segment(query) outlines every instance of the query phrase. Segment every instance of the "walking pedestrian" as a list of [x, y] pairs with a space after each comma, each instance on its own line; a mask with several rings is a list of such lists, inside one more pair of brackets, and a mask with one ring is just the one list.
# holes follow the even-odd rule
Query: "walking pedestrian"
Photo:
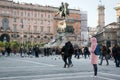
[[65, 69], [67, 65], [68, 67], [67, 57], [68, 59], [68, 54], [67, 47], [67, 43], [64, 43], [66, 44], [62, 47], [61, 52], [62, 58], [64, 62], [64, 67]]
[[9, 45], [6, 49], [7, 55], [8, 56], [10, 56], [11, 49]]
[[37, 58], [39, 57], [39, 53], [40, 51], [38, 45], [36, 45], [34, 49], [36, 59]]
[[78, 59], [80, 58], [80, 50], [81, 49], [77, 48], [74, 50], [75, 56], [74, 57]]
[[72, 61], [72, 56], [74, 52], [74, 49], [72, 44], [69, 40], [67, 43], [69, 47], [69, 49], [68, 54], [69, 52], [68, 59], [68, 67], [72, 67], [73, 66]]
[[20, 47], [19, 52], [21, 57], [23, 57], [23, 47]]
[[94, 52], [97, 46], [97, 39], [94, 37], [92, 37], [90, 41], [91, 41], [90, 54], [91, 52], [91, 64], [93, 65], [94, 75], [95, 76], [97, 76], [98, 67], [97, 66], [98, 62], [98, 58], [97, 54], [96, 56]]
[[[71, 58], [72, 60], [72, 54], [74, 53], [74, 49], [70, 41], [68, 41], [68, 43], [67, 41], [63, 47], [62, 47], [61, 51], [63, 60], [65, 64], [64, 63], [64, 68], [68, 67], [66, 66], [70, 67], [71, 66], [72, 67], [73, 66], [72, 62]], [[67, 62], [67, 60], [68, 60], [68, 61]]]
[[112, 55], [114, 58], [116, 67], [120, 67], [120, 46], [119, 46], [116, 44], [115, 44], [112, 49]]
[[86, 60], [87, 56], [87, 54], [89, 58], [89, 51], [87, 45], [84, 49], [84, 56]]
[[101, 57], [101, 61], [99, 65], [102, 65], [103, 59], [104, 57], [107, 63], [106, 65], [109, 65], [108, 59], [107, 55], [108, 57], [108, 53], [107, 48], [105, 45], [102, 45], [101, 54], [102, 52]]

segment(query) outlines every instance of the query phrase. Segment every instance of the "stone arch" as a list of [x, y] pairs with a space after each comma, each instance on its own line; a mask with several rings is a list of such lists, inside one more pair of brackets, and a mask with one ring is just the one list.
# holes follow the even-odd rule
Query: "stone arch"
[[10, 36], [7, 34], [2, 34], [0, 37], [0, 41], [5, 42], [9, 42], [10, 40]]

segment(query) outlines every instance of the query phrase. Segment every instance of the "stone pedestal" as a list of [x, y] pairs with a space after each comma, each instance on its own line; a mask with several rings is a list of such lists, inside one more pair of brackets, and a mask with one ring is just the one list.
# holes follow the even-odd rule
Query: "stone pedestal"
[[[73, 27], [71, 23], [70, 24], [68, 19], [65, 19], [58, 21], [57, 25], [56, 34], [56, 35], [53, 40], [51, 40], [47, 45], [46, 43], [45, 47], [60, 47], [64, 46], [67, 41], [75, 42], [77, 39], [76, 40], [76, 35], [73, 33], [66, 32], [66, 27], [68, 27], [68, 26], [73, 28]], [[75, 29], [73, 29], [73, 30], [74, 30]]]

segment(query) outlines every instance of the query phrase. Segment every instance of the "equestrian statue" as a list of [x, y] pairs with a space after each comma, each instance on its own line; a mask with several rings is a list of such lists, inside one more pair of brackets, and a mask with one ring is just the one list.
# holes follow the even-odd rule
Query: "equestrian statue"
[[69, 16], [69, 9], [68, 8], [69, 4], [67, 3], [63, 3], [62, 1], [61, 5], [58, 10], [57, 14], [54, 16], [60, 15], [61, 18], [65, 18]]

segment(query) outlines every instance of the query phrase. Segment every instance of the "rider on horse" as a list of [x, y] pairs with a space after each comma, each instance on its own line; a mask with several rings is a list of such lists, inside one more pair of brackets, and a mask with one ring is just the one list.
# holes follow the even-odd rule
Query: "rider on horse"
[[59, 6], [59, 10], [55, 16], [58, 16], [56, 15], [60, 14], [60, 17], [63, 18], [67, 17], [69, 15], [68, 4], [69, 3], [63, 3], [62, 1], [60, 8]]

